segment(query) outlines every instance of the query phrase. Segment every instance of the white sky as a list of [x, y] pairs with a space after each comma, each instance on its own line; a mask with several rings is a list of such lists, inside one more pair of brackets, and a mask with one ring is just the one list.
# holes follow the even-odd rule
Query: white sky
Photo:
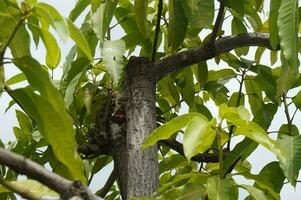
[[[0, 139], [5, 143], [10, 140], [14, 140], [13, 132], [12, 131], [12, 127], [17, 125], [14, 108], [5, 113], [4, 112], [10, 99], [5, 92], [0, 99]], [[267, 150], [261, 147], [260, 147], [247, 159], [252, 163], [253, 167], [252, 172], [257, 174], [261, 169], [265, 165], [273, 160], [275, 160], [275, 156]], [[74, 6], [76, 1], [74, 0], [41, 0], [50, 4], [56, 8], [63, 16], [67, 17], [71, 10]], [[285, 184], [281, 192], [281, 198], [284, 200], [299, 200], [301, 197], [301, 187], [299, 183], [295, 189], [289, 184]], [[95, 191], [102, 187], [109, 175], [111, 170], [111, 166], [105, 169], [95, 177], [93, 182], [91, 184], [91, 188]], [[270, 129], [271, 130], [278, 130], [280, 125], [287, 122], [284, 115], [283, 108], [280, 108]], [[62, 63], [64, 60], [64, 58], [72, 46], [71, 42], [65, 43], [67, 44], [62, 43], [60, 44], [62, 52]], [[34, 57], [43, 63], [45, 56], [45, 50], [42, 48], [40, 48], [34, 52], [33, 51]], [[6, 71], [6, 79], [17, 73], [18, 71], [14, 66], [5, 67]], [[269, 61], [269, 57], [267, 51], [264, 55], [261, 60], [263, 64], [270, 65]], [[112, 34], [112, 39], [119, 39], [123, 33], [123, 31], [117, 29], [117, 32]], [[230, 34], [230, 20], [226, 20], [223, 27], [226, 31], [226, 33]], [[209, 69], [213, 69], [219, 67], [223, 67], [221, 63], [218, 67], [212, 60], [208, 62]], [[301, 115], [300, 113], [295, 117], [295, 122], [298, 126], [301, 131], [300, 123]], [[230, 86], [234, 91], [238, 90], [238, 85], [231, 81]], [[250, 60], [254, 59], [254, 50], [250, 50], [248, 57]], [[61, 73], [59, 69], [55, 73], [55, 77], [59, 77]], [[267, 9], [270, 1], [266, 0], [266, 4], [265, 6]], [[246, 182], [242, 179], [238, 177], [237, 181], [242, 182]], [[215, 114], [216, 110], [213, 107], [212, 114]], [[245, 192], [241, 193], [245, 195]], [[241, 196], [240, 199], [244, 199]], [[301, 179], [301, 176], [298, 177]], [[249, 184], [251, 183], [247, 182]]]

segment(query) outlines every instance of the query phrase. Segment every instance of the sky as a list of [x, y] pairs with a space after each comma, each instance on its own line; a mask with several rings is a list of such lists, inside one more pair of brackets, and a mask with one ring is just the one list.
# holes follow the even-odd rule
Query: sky
[[[11, 140], [14, 140], [12, 129], [13, 126], [17, 126], [17, 123], [15, 115], [15, 111], [16, 107], [14, 107], [6, 113], [4, 113], [10, 99], [5, 92], [0, 99], [0, 139], [5, 143]], [[252, 173], [256, 174], [267, 164], [275, 159], [275, 156], [263, 147], [258, 147], [254, 153], [248, 158], [248, 161], [253, 164]], [[70, 11], [75, 4], [76, 0], [40, 0], [47, 3], [48, 3], [56, 8], [63, 16], [67, 17]], [[285, 184], [281, 192], [281, 196], [283, 200], [299, 200], [301, 197], [301, 186], [299, 183], [295, 189], [289, 184]], [[113, 166], [109, 166], [96, 175], [91, 185], [92, 190], [95, 191], [102, 187], [109, 175]], [[283, 108], [280, 108], [271, 126], [270, 130], [278, 130], [280, 125], [287, 122], [286, 121], [283, 110]], [[41, 62], [44, 62], [45, 54], [44, 48], [40, 47], [38, 49], [33, 51], [33, 56]], [[63, 59], [70, 49], [73, 43], [71, 42], [64, 43], [60, 42], [62, 53], [62, 62], [65, 60]], [[13, 66], [5, 67], [6, 71], [6, 79], [17, 73], [19, 71]], [[118, 28], [117, 31], [112, 33], [112, 39], [119, 39], [124, 32]], [[221, 67], [224, 63], [217, 65], [212, 60], [208, 62], [209, 69], [215, 69]], [[230, 33], [230, 24], [231, 20], [226, 20], [223, 27], [226, 31], [226, 35]], [[267, 51], [263, 56], [262, 60], [263, 64], [270, 65]], [[227, 86], [236, 90], [239, 88], [236, 82], [230, 82]], [[251, 48], [250, 52], [246, 58], [250, 59], [254, 58], [254, 48]], [[239, 182], [250, 184], [250, 182], [238, 177], [236, 180]], [[54, 75], [58, 78], [61, 74], [61, 70], [57, 70]], [[217, 111], [212, 105], [212, 113], [217, 115]], [[301, 117], [300, 112], [295, 119], [300, 121]], [[266, 6], [268, 9], [269, 1], [265, 1], [265, 8]], [[78, 19], [77, 24], [79, 26], [82, 19]], [[299, 122], [298, 128], [301, 129]], [[238, 137], [236, 142], [240, 141]], [[271, 136], [275, 138], [275, 134]], [[245, 196], [244, 192], [241, 193]], [[301, 179], [300, 175], [298, 179]]]

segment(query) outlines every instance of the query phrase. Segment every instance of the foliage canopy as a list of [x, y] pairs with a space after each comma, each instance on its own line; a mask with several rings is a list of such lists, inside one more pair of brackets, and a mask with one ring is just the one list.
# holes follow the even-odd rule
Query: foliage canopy
[[[301, 78], [299, 74], [299, 33], [300, 21], [298, 0], [142, 0], [78, 0], [68, 18], [64, 18], [52, 5], [34, 0], [0, 0], [0, 94], [5, 93], [11, 97], [7, 110], [17, 108], [15, 112], [19, 125], [12, 128], [16, 140], [4, 145], [0, 139], [0, 199], [16, 199], [16, 193], [25, 198], [36, 199], [47, 196], [66, 198], [64, 187], [60, 189], [55, 182], [71, 184], [68, 180], [79, 180], [87, 190], [95, 174], [114, 161], [114, 169], [104, 188], [100, 188], [95, 194], [108, 200], [138, 198], [134, 199], [192, 199], [227, 200], [239, 199], [241, 188], [249, 193], [245, 200], [280, 199], [280, 192], [286, 180], [295, 188], [301, 165], [301, 137], [299, 133], [300, 126], [295, 117], [300, 112], [301, 100]], [[267, 164], [258, 174], [251, 173], [252, 164], [247, 159], [260, 144], [275, 155], [278, 160]], [[146, 154], [158, 161], [152, 172], [155, 178], [139, 188], [144, 173], [150, 173], [142, 168], [152, 164], [148, 159], [143, 164], [131, 163], [119, 163], [122, 151], [126, 152], [124, 160], [135, 153], [143, 159]], [[8, 152], [20, 154], [59, 175], [55, 180], [29, 162], [18, 168], [19, 158]], [[70, 37], [75, 42], [62, 64], [61, 49], [58, 40], [67, 41]], [[39, 62], [32, 55], [33, 49], [42, 45], [46, 49], [45, 59]], [[5, 77], [5, 70], [9, 70], [10, 65], [16, 66], [21, 72], [11, 77]], [[136, 121], [129, 119], [128, 111], [139, 107], [151, 112], [146, 113], [134, 111]], [[287, 119], [287, 123], [279, 124], [276, 131], [271, 129], [271, 124], [277, 122], [276, 115]], [[253, 181], [251, 185], [242, 184], [236, 180], [237, 175]], [[133, 144], [131, 127], [136, 124], [142, 129], [134, 128], [138, 143]], [[137, 178], [136, 189], [123, 183]], [[53, 72], [63, 70], [60, 80], [54, 79]], [[144, 79], [157, 87], [153, 90], [145, 85]], [[140, 167], [142, 175], [128, 172]], [[120, 38], [113, 37], [114, 30], [123, 34]], [[27, 174], [27, 179], [21, 181], [19, 174]], [[156, 102], [146, 99], [148, 94], [153, 96]], [[261, 60], [268, 57], [269, 52], [270, 63]], [[151, 154], [150, 148], [155, 149], [155, 155]], [[148, 116], [156, 121], [147, 120]], [[47, 184], [47, 180], [55, 181]]]

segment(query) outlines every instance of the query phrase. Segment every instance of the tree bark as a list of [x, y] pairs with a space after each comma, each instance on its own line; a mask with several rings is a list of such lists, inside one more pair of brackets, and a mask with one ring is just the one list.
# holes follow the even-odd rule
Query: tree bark
[[126, 69], [126, 77], [125, 81], [127, 101], [126, 106], [126, 126], [127, 134], [126, 139], [127, 163], [126, 167], [127, 173], [127, 199], [134, 197], [151, 196], [158, 186], [159, 182], [159, 174], [157, 156], [157, 146], [153, 146], [143, 151], [141, 147], [143, 143], [148, 137], [151, 132], [156, 128], [156, 109], [155, 105], [156, 101], [156, 86], [154, 77], [152, 74], [151, 62], [145, 58], [135, 57], [131, 57]]

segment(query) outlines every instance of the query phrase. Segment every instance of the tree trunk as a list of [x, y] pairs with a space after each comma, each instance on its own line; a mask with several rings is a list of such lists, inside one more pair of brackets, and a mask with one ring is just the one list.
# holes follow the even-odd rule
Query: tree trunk
[[127, 199], [134, 197], [150, 196], [157, 189], [159, 182], [159, 174], [157, 156], [157, 147], [154, 146], [145, 150], [142, 150], [141, 146], [146, 139], [156, 126], [156, 109], [155, 105], [156, 101], [155, 85], [155, 81], [151, 72], [151, 63], [146, 58], [132, 57], [129, 61], [126, 70], [126, 81], [125, 81], [127, 101], [126, 108], [126, 126], [127, 134], [126, 139], [127, 163], [126, 167], [127, 179], [127, 187], [126, 189]]

